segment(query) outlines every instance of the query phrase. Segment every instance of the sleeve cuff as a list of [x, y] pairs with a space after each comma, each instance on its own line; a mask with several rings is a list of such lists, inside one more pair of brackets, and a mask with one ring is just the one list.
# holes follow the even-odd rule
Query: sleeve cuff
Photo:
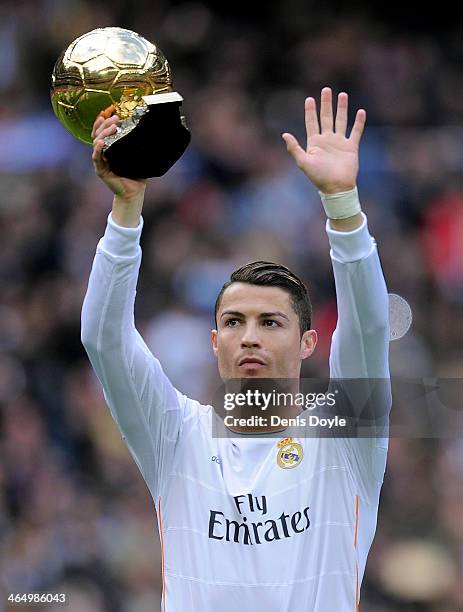
[[141, 248], [139, 243], [144, 221], [141, 215], [140, 221], [137, 227], [124, 227], [117, 224], [112, 217], [112, 211], [108, 216], [106, 229], [104, 235], [99, 242], [98, 247], [111, 255], [119, 257], [133, 257], [138, 254]]
[[369, 232], [366, 216], [362, 211], [363, 221], [361, 226], [351, 231], [346, 232], [335, 230], [330, 227], [329, 218], [326, 222], [326, 230], [330, 244], [331, 249], [330, 254], [332, 258], [344, 263], [356, 261], [366, 258], [374, 250], [376, 242]]

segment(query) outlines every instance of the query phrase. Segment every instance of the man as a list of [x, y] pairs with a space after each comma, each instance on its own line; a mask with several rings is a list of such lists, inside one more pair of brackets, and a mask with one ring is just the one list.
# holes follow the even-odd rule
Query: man
[[[342, 437], [293, 439], [283, 427], [280, 438], [250, 436], [247, 428], [227, 428], [228, 436], [212, 436], [213, 409], [187, 398], [174, 388], [134, 327], [133, 310], [141, 252], [139, 241], [143, 223], [141, 216], [145, 183], [112, 175], [102, 154], [103, 138], [115, 131], [118, 117], [95, 121], [93, 159], [96, 172], [115, 195], [105, 234], [98, 244], [82, 312], [82, 341], [103, 388], [110, 411], [155, 500], [162, 551], [163, 611], [237, 612], [350, 611], [358, 610], [359, 590], [374, 532], [387, 452], [387, 438]], [[365, 122], [365, 111], [358, 110], [350, 136], [346, 138], [348, 95], [340, 92], [334, 119], [331, 89], [322, 89], [319, 124], [315, 99], [305, 100], [307, 150], [302, 149], [291, 134], [282, 134], [288, 149], [299, 167], [319, 190], [328, 218], [326, 228], [330, 243], [338, 303], [338, 324], [331, 340], [330, 377], [388, 379], [388, 296], [374, 240], [370, 235], [357, 197], [358, 149]], [[310, 303], [302, 282], [289, 269], [267, 262], [255, 262], [240, 270], [219, 296], [212, 341], [221, 379], [249, 378], [299, 379], [302, 361], [314, 352], [318, 336], [310, 323]]]

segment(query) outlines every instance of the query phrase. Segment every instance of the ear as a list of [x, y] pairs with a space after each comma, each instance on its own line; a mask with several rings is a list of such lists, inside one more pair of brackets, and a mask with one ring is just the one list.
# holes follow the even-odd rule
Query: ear
[[215, 329], [211, 330], [211, 337], [212, 349], [215, 356], [217, 357], [218, 352], [217, 345], [217, 331], [218, 330]]
[[308, 330], [304, 332], [304, 333], [301, 339], [301, 349], [300, 354], [301, 360], [308, 358], [314, 351], [318, 340], [318, 336], [316, 330]]

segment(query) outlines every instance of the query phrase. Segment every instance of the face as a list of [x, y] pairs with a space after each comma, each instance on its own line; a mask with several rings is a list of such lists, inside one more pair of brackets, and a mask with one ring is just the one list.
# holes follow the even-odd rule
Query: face
[[290, 293], [278, 287], [258, 286], [245, 283], [234, 282], [224, 291], [217, 315], [217, 330], [212, 330], [211, 337], [213, 350], [218, 360], [219, 373], [222, 379], [255, 377], [268, 378], [299, 378], [302, 360], [310, 356], [316, 347], [317, 335], [315, 330], [305, 331], [301, 339], [299, 320], [290, 303]]

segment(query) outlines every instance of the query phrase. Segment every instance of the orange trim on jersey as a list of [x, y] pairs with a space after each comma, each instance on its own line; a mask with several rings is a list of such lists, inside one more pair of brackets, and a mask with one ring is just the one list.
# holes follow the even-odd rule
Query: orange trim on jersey
[[164, 555], [163, 532], [162, 522], [161, 505], [161, 499], [159, 496], [158, 503], [158, 509], [159, 531], [160, 535], [161, 553], [161, 558], [162, 566], [161, 564], [162, 574], [162, 595], [164, 603], [164, 612], [166, 612], [166, 602], [165, 598], [166, 594], [165, 585], [164, 560]]
[[[358, 525], [359, 503], [359, 499], [357, 494], [355, 500], [355, 520], [354, 543], [355, 553], [356, 551], [357, 543]], [[355, 601], [355, 612], [359, 612], [359, 595], [358, 572], [358, 563], [356, 560], [356, 578]]]
[[359, 504], [358, 495], [356, 495], [355, 500], [355, 522], [354, 541], [354, 546], [356, 549], [357, 543], [358, 523], [358, 516]]

